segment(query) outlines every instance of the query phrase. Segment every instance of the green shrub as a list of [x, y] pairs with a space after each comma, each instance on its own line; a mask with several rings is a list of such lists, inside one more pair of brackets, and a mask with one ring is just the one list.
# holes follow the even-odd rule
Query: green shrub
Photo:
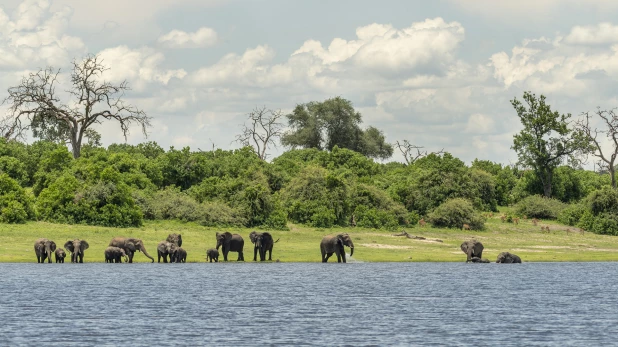
[[25, 186], [29, 183], [29, 179], [28, 174], [26, 170], [26, 166], [16, 158], [6, 156], [2, 156], [0, 159], [0, 173], [6, 173], [10, 177], [16, 180], [21, 186]]
[[561, 211], [558, 217], [559, 222], [567, 225], [574, 226], [578, 224], [583, 215], [586, 211], [586, 206], [583, 204], [571, 204]]
[[458, 198], [448, 200], [439, 206], [430, 213], [427, 218], [428, 222], [436, 227], [457, 228], [462, 228], [463, 224], [467, 224], [474, 230], [484, 230], [484, 219], [480, 213], [475, 209], [470, 201]]
[[34, 212], [32, 200], [31, 198], [15, 179], [11, 178], [7, 173], [0, 173], [0, 221], [6, 223], [23, 223], [30, 219], [34, 219]]
[[527, 216], [528, 218], [549, 219], [557, 219], [560, 213], [566, 208], [566, 204], [554, 199], [550, 199], [539, 195], [532, 195], [523, 199], [515, 205], [515, 214], [522, 216]]
[[608, 235], [618, 235], [618, 192], [610, 187], [606, 187], [592, 192], [584, 201], [582, 209], [583, 211], [577, 225], [583, 229], [594, 233]]
[[319, 206], [312, 211], [311, 220], [311, 225], [315, 227], [322, 228], [330, 228], [334, 225], [336, 221], [336, 217], [333, 211], [324, 206]]

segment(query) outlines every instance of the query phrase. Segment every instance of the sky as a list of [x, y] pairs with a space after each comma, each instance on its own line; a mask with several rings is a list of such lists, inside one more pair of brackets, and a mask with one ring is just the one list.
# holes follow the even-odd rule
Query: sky
[[[518, 157], [510, 148], [521, 124], [509, 100], [521, 99], [524, 91], [545, 95], [552, 109], [578, 117], [583, 112], [618, 107], [618, 0], [530, 0], [508, 1], [482, 0], [417, 0], [130, 0], [85, 1], [81, 0], [2, 0], [0, 7], [0, 93], [18, 84], [25, 74], [50, 66], [69, 74], [70, 62], [97, 53], [109, 68], [104, 77], [111, 82], [127, 81], [132, 89], [124, 98], [153, 118], [147, 139], [136, 126], [126, 141], [132, 144], [153, 140], [164, 148], [234, 149], [241, 146], [234, 141], [250, 111], [259, 106], [288, 113], [298, 104], [340, 96], [349, 100], [362, 115], [365, 127], [371, 125], [383, 130], [388, 142], [407, 140], [430, 151], [446, 150], [468, 163], [477, 158], [513, 165]], [[103, 145], [125, 142], [117, 124], [105, 123], [94, 128], [102, 134]], [[273, 158], [285, 148], [269, 150]], [[391, 160], [402, 161], [402, 155], [396, 152]], [[58, 88], [69, 89], [68, 80]]]

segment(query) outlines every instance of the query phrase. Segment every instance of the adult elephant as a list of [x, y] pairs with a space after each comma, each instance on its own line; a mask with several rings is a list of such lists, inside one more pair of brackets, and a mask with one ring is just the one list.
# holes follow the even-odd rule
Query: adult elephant
[[179, 247], [174, 243], [166, 241], [161, 241], [157, 246], [157, 250], [158, 262], [160, 263], [162, 257], [164, 263], [168, 263], [168, 258], [169, 256], [169, 261], [170, 263], [174, 262], [174, 258], [173, 256], [176, 251]]
[[68, 241], [64, 244], [64, 248], [68, 250], [71, 254], [71, 263], [83, 263], [84, 251], [89, 248], [89, 244], [84, 240], [76, 239], [71, 241]]
[[46, 238], [41, 238], [36, 240], [34, 244], [34, 248], [37, 259], [37, 263], [44, 263], [46, 258], [48, 259], [48, 263], [52, 263], [52, 253], [56, 250], [56, 246], [55, 242]]
[[476, 257], [482, 259], [482, 252], [484, 248], [484, 247], [481, 242], [480, 242], [476, 240], [470, 240], [462, 243], [460, 247], [463, 252], [467, 254], [467, 258], [466, 262], [470, 262], [473, 257]]
[[251, 241], [254, 245], [254, 257], [253, 261], [257, 261], [257, 254], [259, 253], [260, 257], [260, 261], [265, 261], [267, 251], [269, 254], [268, 260], [271, 261], [272, 259], [272, 251], [274, 244], [280, 240], [274, 241], [271, 234], [267, 232], [260, 233], [253, 230], [249, 235]]
[[174, 234], [169, 234], [166, 240], [168, 242], [176, 244], [179, 247], [183, 246], [182, 245], [182, 238], [180, 234], [172, 233]]
[[354, 245], [350, 237], [347, 233], [341, 233], [343, 234], [325, 236], [322, 240], [320, 246], [322, 257], [322, 262], [326, 263], [328, 259], [333, 253], [336, 254], [338, 262], [346, 263], [345, 253], [344, 246], [348, 246], [351, 250], [350, 256], [352, 256], [354, 251]]
[[128, 262], [128, 257], [124, 249], [117, 247], [111, 246], [106, 248], [104, 252], [105, 258], [105, 262], [108, 263], [121, 263], [123, 257], [125, 258], [125, 262]]
[[496, 263], [522, 263], [521, 259], [518, 255], [512, 254], [508, 252], [503, 252], [498, 255]]
[[128, 262], [131, 263], [135, 252], [140, 251], [154, 263], [154, 258], [150, 256], [147, 252], [141, 239], [131, 238], [115, 237], [110, 241], [109, 246], [118, 247], [124, 249], [127, 255], [129, 260]]
[[244, 241], [241, 235], [237, 234], [232, 234], [229, 232], [225, 232], [223, 233], [216, 233], [216, 237], [217, 243], [216, 247], [217, 251], [221, 246], [224, 259], [224, 261], [228, 261], [227, 256], [229, 252], [238, 252], [238, 257], [237, 261], [244, 261], [243, 249], [244, 247]]

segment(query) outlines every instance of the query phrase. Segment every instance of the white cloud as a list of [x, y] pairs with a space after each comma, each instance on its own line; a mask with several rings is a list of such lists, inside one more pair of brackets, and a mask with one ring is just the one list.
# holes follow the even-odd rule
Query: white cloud
[[495, 123], [491, 116], [481, 114], [473, 114], [469, 116], [465, 131], [466, 133], [481, 134], [485, 134], [494, 132], [494, 125]]
[[570, 44], [589, 45], [598, 45], [618, 43], [618, 26], [605, 22], [597, 25], [589, 26], [577, 26], [573, 27], [569, 35], [565, 38], [565, 42]]
[[178, 30], [174, 30], [162, 36], [158, 40], [159, 43], [166, 47], [175, 48], [189, 48], [208, 47], [216, 44], [218, 40], [218, 36], [214, 29], [203, 27], [193, 33], [189, 33]]

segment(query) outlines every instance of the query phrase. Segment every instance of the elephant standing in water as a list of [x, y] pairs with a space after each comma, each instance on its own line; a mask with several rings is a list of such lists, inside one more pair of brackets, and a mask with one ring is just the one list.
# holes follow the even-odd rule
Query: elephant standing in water
[[169, 256], [169, 261], [170, 263], [174, 262], [174, 258], [173, 256], [179, 247], [174, 243], [166, 241], [161, 241], [157, 246], [157, 252], [158, 260], [159, 264], [161, 261], [161, 257], [163, 258], [163, 262], [166, 263], [168, 262], [168, 258]]
[[520, 257], [514, 254], [512, 254], [508, 252], [503, 252], [498, 255], [496, 263], [520, 263], [522, 262]]
[[217, 249], [211, 248], [212, 249], [208, 249], [206, 253], [207, 254], [206, 259], [207, 261], [212, 262], [218, 262], [219, 253]]
[[71, 254], [71, 263], [83, 263], [84, 251], [89, 248], [89, 244], [83, 240], [76, 239], [72, 241], [67, 241], [64, 246]]
[[179, 247], [178, 247], [172, 256], [173, 261], [170, 262], [182, 263], [186, 263], [187, 253], [183, 248]]
[[168, 242], [176, 244], [179, 247], [183, 246], [182, 245], [182, 238], [180, 234], [178, 234], [172, 233], [174, 234], [169, 234], [166, 240]]
[[265, 261], [266, 256], [266, 252], [270, 253], [268, 259], [270, 262], [272, 259], [272, 251], [274, 243], [278, 242], [279, 240], [273, 242], [273, 238], [271, 234], [267, 232], [261, 233], [254, 231], [252, 231], [249, 236], [251, 241], [254, 245], [254, 257], [253, 261], [256, 261], [258, 251], [260, 256], [260, 261]]
[[37, 263], [44, 263], [46, 258], [48, 259], [48, 263], [52, 263], [52, 253], [56, 250], [56, 246], [55, 242], [45, 238], [41, 238], [36, 240], [34, 244], [34, 248], [37, 259]]
[[135, 252], [140, 251], [154, 263], [154, 258], [150, 256], [147, 252], [141, 239], [131, 238], [115, 237], [110, 241], [109, 246], [119, 247], [123, 249], [128, 257], [129, 261], [127, 262], [131, 263]]
[[231, 234], [232, 233], [228, 232], [223, 233], [216, 233], [216, 238], [217, 242], [216, 247], [217, 251], [221, 246], [224, 259], [224, 261], [228, 261], [227, 256], [229, 252], [238, 252], [238, 257], [237, 261], [244, 261], [243, 251], [244, 245], [244, 241], [241, 235], [235, 234]]
[[105, 262], [108, 263], [121, 263], [123, 257], [125, 258], [125, 262], [128, 262], [128, 257], [125, 252], [124, 249], [117, 247], [109, 246], [111, 247], [106, 248], [104, 252], [105, 258]]
[[462, 243], [460, 247], [463, 252], [467, 254], [467, 258], [466, 262], [470, 262], [474, 256], [475, 257], [481, 259], [482, 259], [482, 252], [484, 248], [484, 247], [481, 242], [474, 240], [470, 240]]
[[56, 263], [64, 263], [64, 260], [66, 256], [66, 254], [63, 248], [57, 248], [55, 251], [55, 255]]
[[348, 246], [351, 250], [350, 257], [353, 255], [354, 249], [354, 245], [350, 237], [347, 233], [343, 233], [334, 236], [330, 235], [324, 237], [321, 242], [320, 246], [322, 257], [322, 261], [323, 263], [327, 262], [328, 258], [334, 253], [336, 254], [338, 262], [346, 263], [345, 253], [344, 246]]

